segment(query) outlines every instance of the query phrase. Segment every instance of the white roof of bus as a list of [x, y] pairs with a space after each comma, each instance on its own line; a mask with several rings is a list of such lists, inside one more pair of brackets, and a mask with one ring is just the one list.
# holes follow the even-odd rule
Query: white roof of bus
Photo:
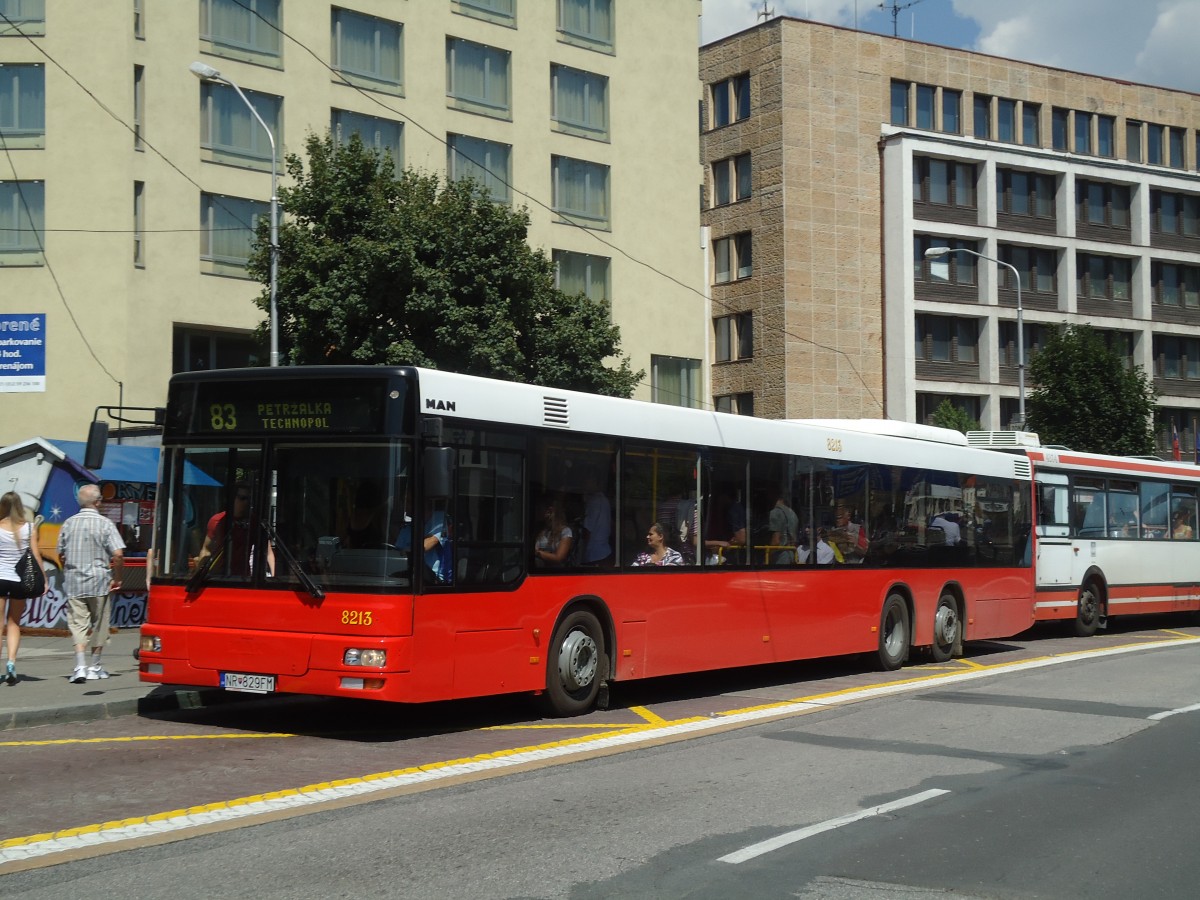
[[902, 423], [879, 421], [868, 427], [865, 420], [772, 420], [554, 389], [419, 368], [420, 410], [422, 414], [513, 424], [574, 433], [621, 436], [655, 442], [776, 452], [852, 462], [867, 461], [1000, 477], [1029, 477], [1023, 456], [967, 447], [964, 436], [961, 441], [946, 440], [945, 429], [927, 429], [938, 433], [940, 439], [897, 437], [900, 432], [927, 433], [925, 427]]
[[1038, 449], [1028, 448], [1026, 452], [1037, 468], [1054, 469], [1065, 469], [1093, 473], [1097, 475], [1112, 474], [1131, 476], [1152, 476], [1190, 481], [1200, 481], [1200, 466], [1172, 460], [1157, 460], [1042, 448]]

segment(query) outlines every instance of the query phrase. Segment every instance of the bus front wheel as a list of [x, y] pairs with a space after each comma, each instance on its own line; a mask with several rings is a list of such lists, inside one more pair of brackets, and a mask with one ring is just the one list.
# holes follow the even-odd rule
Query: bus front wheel
[[597, 617], [585, 610], [577, 610], [566, 617], [555, 630], [547, 660], [547, 680], [545, 703], [549, 713], [556, 716], [575, 716], [589, 711], [595, 703], [601, 686], [607, 677], [607, 657], [605, 652], [603, 631]]
[[956, 599], [951, 593], [941, 595], [934, 617], [934, 629], [931, 653], [933, 660], [938, 663], [944, 663], [951, 659], [961, 639], [961, 619], [959, 615]]
[[1098, 586], [1092, 581], [1083, 586], [1079, 594], [1077, 605], [1077, 613], [1074, 624], [1074, 634], [1079, 637], [1088, 637], [1096, 634], [1101, 614], [1101, 595]]
[[882, 608], [879, 631], [878, 659], [883, 670], [890, 671], [900, 668], [908, 657], [910, 643], [910, 622], [907, 604], [902, 596], [894, 593], [888, 596]]

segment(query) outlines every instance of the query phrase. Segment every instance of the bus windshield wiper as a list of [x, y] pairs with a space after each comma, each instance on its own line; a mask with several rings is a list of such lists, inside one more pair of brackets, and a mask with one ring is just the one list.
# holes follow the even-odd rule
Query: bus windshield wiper
[[197, 593], [207, 580], [208, 575], [216, 560], [220, 553], [209, 555], [197, 564], [194, 571], [185, 584], [185, 589], [188, 594], [193, 594]]
[[272, 544], [281, 554], [291, 570], [311, 596], [319, 600], [325, 598], [325, 592], [297, 562], [290, 550], [277, 533], [267, 522], [263, 521], [262, 526]]

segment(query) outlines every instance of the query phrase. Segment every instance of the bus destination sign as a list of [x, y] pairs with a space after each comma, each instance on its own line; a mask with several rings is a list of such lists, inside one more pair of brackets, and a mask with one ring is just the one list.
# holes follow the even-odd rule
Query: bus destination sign
[[231, 435], [293, 434], [298, 435], [377, 433], [383, 429], [383, 381], [335, 380], [321, 382], [287, 383], [266, 381], [253, 383], [197, 383], [187, 431], [194, 434]]

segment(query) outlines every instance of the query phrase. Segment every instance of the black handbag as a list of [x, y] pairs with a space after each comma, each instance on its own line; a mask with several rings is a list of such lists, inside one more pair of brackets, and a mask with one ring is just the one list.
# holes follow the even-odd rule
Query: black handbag
[[20, 588], [11, 595], [19, 599], [30, 599], [39, 597], [46, 591], [46, 584], [44, 571], [32, 554], [31, 548], [27, 548], [15, 566], [15, 570]]

